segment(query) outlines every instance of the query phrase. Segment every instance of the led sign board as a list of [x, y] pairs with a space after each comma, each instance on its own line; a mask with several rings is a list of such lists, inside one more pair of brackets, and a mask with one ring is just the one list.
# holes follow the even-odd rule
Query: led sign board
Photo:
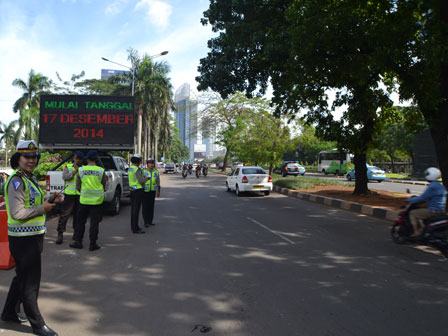
[[97, 96], [75, 95], [42, 95], [40, 99], [40, 117], [39, 146], [43, 148], [55, 148], [60, 149], [83, 148], [123, 149], [134, 149], [134, 97], [118, 96]]

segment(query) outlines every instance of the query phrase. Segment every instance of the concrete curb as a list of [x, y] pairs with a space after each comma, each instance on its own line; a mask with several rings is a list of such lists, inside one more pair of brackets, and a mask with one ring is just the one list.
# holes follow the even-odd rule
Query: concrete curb
[[386, 179], [385, 182], [397, 183], [404, 184], [421, 185], [425, 186], [429, 184], [428, 182], [420, 181], [414, 181], [400, 180]]
[[305, 193], [297, 191], [279, 187], [274, 185], [273, 190], [278, 193], [294, 198], [305, 200], [322, 204], [332, 207], [355, 212], [380, 219], [390, 221], [394, 221], [397, 217], [398, 213], [395, 211], [387, 209], [370, 207], [370, 206], [360, 204], [347, 201], [341, 200], [336, 199], [318, 195]]

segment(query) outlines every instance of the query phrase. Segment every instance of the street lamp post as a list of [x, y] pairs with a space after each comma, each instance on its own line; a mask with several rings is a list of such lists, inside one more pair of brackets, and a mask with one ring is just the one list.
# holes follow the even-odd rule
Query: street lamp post
[[[133, 65], [132, 68], [126, 65], [124, 65], [108, 59], [104, 57], [102, 57], [102, 60], [121, 66], [130, 70], [132, 74], [132, 86], [131, 95], [134, 96], [134, 92], [135, 74], [135, 68]], [[168, 54], [168, 51], [164, 51], [160, 53], [150, 56], [150, 59], [157, 58], [155, 57], [163, 56]]]

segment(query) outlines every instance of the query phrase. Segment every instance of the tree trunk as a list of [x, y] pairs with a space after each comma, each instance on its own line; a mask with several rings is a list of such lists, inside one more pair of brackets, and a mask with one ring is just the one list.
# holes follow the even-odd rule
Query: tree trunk
[[396, 173], [396, 171], [394, 161], [394, 157], [390, 155], [391, 161], [391, 167], [392, 173]]
[[142, 149], [141, 145], [142, 135], [142, 117], [143, 113], [141, 104], [138, 108], [138, 112], [137, 127], [137, 153], [141, 154]]
[[359, 154], [355, 153], [354, 157], [355, 171], [356, 180], [355, 181], [355, 188], [353, 194], [356, 195], [364, 195], [369, 193], [368, 184], [367, 174], [366, 161], [366, 155], [364, 154]]
[[226, 167], [228, 158], [228, 153], [230, 152], [230, 148], [226, 147], [226, 152], [224, 157], [222, 171], [226, 171]]
[[5, 166], [8, 166], [8, 143], [6, 139], [5, 140]]

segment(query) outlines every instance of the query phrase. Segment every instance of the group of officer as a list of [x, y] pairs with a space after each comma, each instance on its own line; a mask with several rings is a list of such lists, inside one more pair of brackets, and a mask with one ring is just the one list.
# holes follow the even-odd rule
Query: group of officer
[[[30, 322], [34, 334], [44, 336], [57, 336], [56, 332], [46, 325], [37, 304], [41, 275], [41, 254], [43, 250], [43, 237], [46, 232], [46, 214], [53, 209], [56, 203], [62, 202], [57, 230], [58, 234], [55, 244], [62, 244], [68, 218], [73, 214], [73, 224], [74, 230], [72, 248], [81, 248], [87, 220], [90, 214], [89, 251], [101, 249], [98, 241], [99, 224], [102, 219], [102, 207], [106, 185], [105, 169], [95, 164], [98, 160], [98, 153], [91, 149], [85, 156], [79, 151], [74, 152], [73, 163], [67, 164], [63, 171], [64, 189], [64, 200], [57, 194], [44, 201], [44, 191], [39, 187], [38, 179], [32, 174], [41, 158], [34, 140], [20, 141], [17, 145], [16, 152], [11, 158], [11, 165], [14, 171], [5, 183], [5, 199], [8, 217], [9, 248], [16, 263], [16, 275], [12, 281], [1, 316], [2, 321], [17, 323]], [[132, 164], [128, 171], [129, 175], [129, 186], [131, 190], [131, 229], [133, 233], [146, 233], [137, 225], [141, 207], [145, 228], [154, 225], [153, 220], [155, 198], [160, 196], [160, 179], [154, 160], [147, 160], [147, 168], [141, 168], [142, 158], [137, 153], [130, 158]], [[20, 304], [22, 304], [26, 317], [20, 315]], [[83, 165], [84, 157], [87, 161], [87, 165]]]
[[135, 153], [131, 158], [131, 165], [128, 170], [129, 180], [129, 185], [131, 192], [131, 229], [134, 234], [142, 234], [146, 232], [139, 226], [138, 222], [140, 215], [140, 210], [142, 207], [142, 213], [145, 227], [149, 227], [151, 225], [155, 225], [153, 221], [155, 198], [160, 196], [160, 179], [158, 170], [155, 167], [155, 161], [151, 159], [146, 160], [146, 168], [141, 168], [142, 160], [141, 155]]

